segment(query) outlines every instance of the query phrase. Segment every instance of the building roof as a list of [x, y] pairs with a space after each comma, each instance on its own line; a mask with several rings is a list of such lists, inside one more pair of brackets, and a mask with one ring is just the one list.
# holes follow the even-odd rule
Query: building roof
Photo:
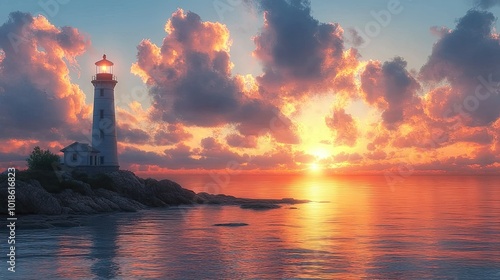
[[113, 66], [114, 64], [114, 63], [106, 59], [106, 55], [104, 53], [103, 58], [103, 59], [96, 62], [95, 65], [98, 66]]
[[99, 153], [100, 151], [94, 148], [88, 144], [85, 143], [75, 142], [60, 150], [63, 153], [67, 151], [74, 152], [86, 152]]

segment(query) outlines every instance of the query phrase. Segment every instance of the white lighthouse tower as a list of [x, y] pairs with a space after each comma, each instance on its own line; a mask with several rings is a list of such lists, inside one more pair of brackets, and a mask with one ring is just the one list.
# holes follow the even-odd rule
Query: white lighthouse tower
[[113, 63], [106, 59], [106, 55], [103, 55], [103, 59], [95, 63], [96, 67], [96, 74], [91, 81], [94, 86], [94, 103], [93, 114], [92, 137], [92, 147], [100, 152], [97, 161], [98, 165], [104, 170], [108, 171], [119, 170], [119, 165], [117, 155], [117, 147], [116, 124], [114, 98], [114, 88], [117, 83], [116, 77], [113, 74]]

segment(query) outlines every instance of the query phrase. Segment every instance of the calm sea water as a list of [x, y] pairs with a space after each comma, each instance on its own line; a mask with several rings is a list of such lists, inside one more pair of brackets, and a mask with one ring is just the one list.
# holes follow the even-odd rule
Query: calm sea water
[[[37, 230], [17, 229], [18, 244], [16, 274], [8, 273], [5, 261], [0, 276], [4, 279], [500, 279], [500, 177], [430, 177], [412, 176], [391, 186], [383, 177], [346, 177], [245, 175], [213, 178], [207, 175], [193, 176], [172, 176], [184, 186], [197, 191], [210, 191], [244, 197], [265, 198], [291, 197], [312, 200], [316, 202], [266, 211], [245, 210], [234, 206], [203, 206], [150, 210], [133, 213], [106, 214], [92, 217], [90, 226]], [[213, 227], [214, 223], [242, 222], [250, 224], [244, 227]]]

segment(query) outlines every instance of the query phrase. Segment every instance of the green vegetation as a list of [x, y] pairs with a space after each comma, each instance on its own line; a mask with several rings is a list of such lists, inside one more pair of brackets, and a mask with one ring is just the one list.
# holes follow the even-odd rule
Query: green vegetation
[[57, 155], [52, 153], [48, 150], [43, 150], [38, 146], [36, 146], [30, 155], [26, 160], [28, 165], [28, 170], [41, 170], [50, 171], [57, 170], [57, 167], [60, 161], [60, 157]]

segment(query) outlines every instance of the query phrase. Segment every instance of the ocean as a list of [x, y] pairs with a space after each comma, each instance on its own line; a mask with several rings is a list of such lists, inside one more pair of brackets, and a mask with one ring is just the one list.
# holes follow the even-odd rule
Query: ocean
[[[16, 238], [16, 273], [10, 273], [4, 260], [0, 278], [5, 279], [500, 279], [500, 177], [485, 176], [410, 176], [394, 183], [381, 176], [257, 175], [171, 175], [181, 185], [197, 192], [204, 191], [251, 198], [280, 198], [289, 197], [312, 200], [307, 204], [284, 205], [279, 209], [259, 211], [231, 206], [203, 205], [146, 210], [134, 213], [115, 213], [91, 216], [87, 225], [79, 227], [29, 230], [18, 228]], [[233, 227], [212, 226], [218, 223], [247, 223], [249, 226]], [[6, 245], [2, 243], [2, 251], [6, 251]]]

